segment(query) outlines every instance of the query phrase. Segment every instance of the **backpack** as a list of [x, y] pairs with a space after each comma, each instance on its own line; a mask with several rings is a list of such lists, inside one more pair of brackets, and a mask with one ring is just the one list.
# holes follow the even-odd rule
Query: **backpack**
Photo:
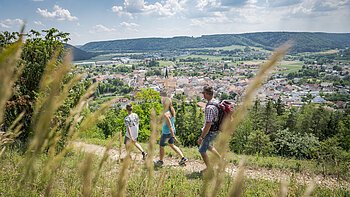
[[209, 103], [209, 105], [213, 105], [213, 106], [217, 107], [218, 111], [218, 121], [214, 122], [211, 127], [209, 131], [219, 131], [221, 128], [221, 124], [225, 121], [222, 121], [226, 118], [231, 116], [234, 110], [233, 107], [234, 107], [234, 103], [231, 102], [226, 100], [224, 100], [219, 103]]

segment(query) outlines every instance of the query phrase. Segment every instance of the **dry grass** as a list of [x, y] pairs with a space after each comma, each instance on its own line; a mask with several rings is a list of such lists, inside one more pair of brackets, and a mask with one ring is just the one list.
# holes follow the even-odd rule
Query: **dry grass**
[[[212, 163], [209, 167], [208, 174], [206, 177], [205, 182], [203, 188], [203, 196], [212, 196], [220, 187], [222, 180], [223, 174], [225, 171], [226, 164], [225, 162], [226, 154], [229, 150], [229, 140], [231, 135], [233, 135], [236, 129], [239, 124], [245, 117], [247, 113], [249, 108], [252, 106], [252, 102], [255, 96], [256, 91], [260, 88], [262, 84], [278, 61], [282, 59], [289, 49], [291, 44], [287, 43], [277, 49], [266, 63], [262, 65], [260, 69], [254, 78], [249, 84], [244, 96], [243, 101], [237, 108], [231, 118], [228, 118], [224, 121], [222, 131], [215, 143], [218, 151], [221, 155], [223, 159], [213, 158]], [[209, 188], [213, 188], [211, 192]], [[219, 166], [215, 168], [214, 166]]]
[[[71, 78], [68, 82], [64, 83], [65, 78], [71, 70], [71, 54], [67, 51], [62, 62], [58, 61], [58, 53], [55, 53], [53, 57], [47, 64], [40, 83], [38, 97], [36, 101], [31, 126], [34, 131], [34, 135], [28, 147], [23, 165], [23, 172], [21, 175], [22, 179], [21, 183], [28, 183], [37, 178], [38, 174], [35, 166], [40, 155], [45, 151], [47, 151], [48, 158], [45, 162], [45, 166], [41, 175], [41, 179], [46, 183], [45, 195], [49, 196], [51, 191], [55, 173], [59, 168], [62, 160], [65, 156], [72, 148], [70, 144], [66, 145], [58, 154], [56, 151], [58, 142], [62, 137], [63, 130], [68, 130], [68, 135], [66, 137], [67, 142], [74, 140], [78, 135], [79, 132], [83, 132], [95, 123], [100, 115], [106, 112], [114, 102], [113, 100], [104, 104], [96, 111], [84, 119], [78, 127], [77, 126], [82, 119], [81, 113], [95, 91], [97, 84], [93, 84], [80, 99], [77, 105], [71, 111], [63, 127], [59, 125], [55, 118], [55, 113], [68, 97], [70, 89], [83, 78], [78, 75]], [[5, 105], [7, 101], [12, 95], [13, 85], [21, 72], [23, 65], [17, 66], [21, 51], [23, 41], [21, 35], [19, 40], [13, 44], [3, 49], [0, 55], [0, 123], [3, 121]], [[6, 131], [0, 133], [0, 145], [2, 148], [0, 155], [5, 151], [5, 145], [13, 142], [21, 132], [22, 125], [17, 123], [22, 119], [24, 113], [21, 113]], [[85, 196], [91, 194], [92, 178], [92, 174], [90, 170], [89, 162], [85, 162], [83, 166], [83, 178], [88, 180], [83, 182], [83, 192]], [[100, 165], [95, 174], [94, 181], [98, 176], [98, 172], [107, 158], [107, 155], [101, 159]], [[19, 184], [19, 188], [23, 187]]]
[[[22, 49], [23, 41], [23, 28], [22, 30], [19, 39], [13, 44], [5, 48], [1, 51], [0, 58], [0, 127], [2, 126], [4, 115], [5, 107], [6, 103], [13, 93], [13, 87], [15, 82], [18, 78], [23, 68], [23, 65], [18, 65], [19, 60]], [[0, 132], [0, 148], [2, 148], [0, 154], [0, 158], [6, 148], [5, 145], [13, 143], [16, 138], [20, 135], [21, 131], [22, 124], [18, 124], [25, 113], [21, 113], [7, 130], [6, 132]]]
[[[62, 129], [55, 120], [55, 113], [68, 97], [70, 89], [81, 80], [81, 76], [76, 76], [64, 84], [64, 78], [70, 71], [71, 58], [68, 52], [65, 57], [62, 63], [57, 62], [57, 54], [49, 61], [40, 84], [40, 90], [38, 99], [35, 106], [32, 127], [34, 131], [34, 135], [27, 150], [25, 159], [23, 163], [22, 181], [18, 186], [21, 190], [26, 188], [21, 184], [29, 184], [35, 179], [40, 178], [44, 185], [44, 195], [49, 197], [52, 193], [54, 180], [66, 155], [71, 151], [72, 146], [69, 142], [58, 154], [56, 151], [57, 142], [62, 138], [61, 134], [63, 129], [68, 131], [66, 138], [67, 142], [75, 140], [80, 132], [84, 132], [96, 123], [98, 119], [115, 101], [113, 100], [106, 102], [96, 111], [84, 118], [80, 114], [95, 91], [97, 84], [93, 84], [80, 99], [77, 105], [72, 109]], [[251, 105], [256, 91], [261, 85], [271, 71], [276, 62], [284, 56], [290, 47], [289, 43], [276, 50], [268, 62], [261, 66], [261, 68], [254, 79], [248, 87], [243, 101], [236, 110], [231, 119], [226, 121], [223, 130], [216, 143], [219, 151], [223, 158], [225, 158], [228, 151], [228, 141], [240, 122], [242, 121], [247, 113], [248, 109]], [[15, 67], [20, 54], [22, 42], [21, 38], [20, 40], [5, 50], [0, 55], [0, 124], [3, 119], [5, 102], [10, 98], [12, 92], [12, 86], [18, 76]], [[155, 145], [159, 126], [162, 119], [162, 114], [158, 117], [153, 109], [151, 116], [151, 135], [148, 147], [148, 156], [146, 160], [147, 176], [145, 180], [144, 196], [155, 196], [162, 191], [167, 180], [167, 171], [162, 172], [159, 179], [155, 180], [155, 176], [153, 162]], [[117, 137], [122, 145], [122, 138], [121, 134], [112, 139], [108, 145], [102, 158], [98, 163], [98, 167], [93, 169], [92, 162], [92, 156], [88, 155], [81, 164], [82, 192], [82, 196], [91, 196], [95, 187], [101, 171], [108, 158], [108, 153]], [[226, 163], [224, 159], [218, 159], [214, 158], [210, 167], [204, 177], [201, 193], [202, 196], [217, 196], [224, 182]], [[130, 148], [127, 148], [127, 155], [121, 163], [121, 166], [118, 172], [118, 178], [112, 190], [112, 196], [126, 196], [131, 162], [130, 153]], [[244, 166], [242, 162], [237, 173], [234, 183], [229, 190], [229, 196], [241, 196], [243, 192], [244, 182]], [[10, 132], [0, 133], [0, 146], [13, 142], [9, 139], [17, 138], [22, 126], [18, 123], [23, 115], [22, 113], [16, 120], [10, 128]], [[38, 163], [38, 158], [44, 151], [48, 152], [46, 161], [44, 161], [43, 173], [39, 174], [34, 166]], [[279, 196], [286, 196], [288, 190], [286, 184], [282, 184], [280, 191]], [[313, 184], [305, 191], [305, 196], [310, 196], [313, 190]], [[3, 147], [0, 153], [0, 157], [5, 150]], [[121, 154], [121, 145], [119, 151]], [[186, 195], [184, 192], [180, 195]]]

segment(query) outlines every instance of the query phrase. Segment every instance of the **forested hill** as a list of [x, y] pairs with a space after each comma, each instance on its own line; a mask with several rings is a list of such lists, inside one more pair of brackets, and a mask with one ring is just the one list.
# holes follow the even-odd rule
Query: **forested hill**
[[71, 45], [67, 44], [66, 44], [63, 46], [67, 49], [71, 49], [73, 54], [73, 60], [76, 61], [89, 59], [95, 56], [96, 56], [96, 54], [91, 52], [87, 52]]
[[315, 52], [330, 49], [350, 47], [350, 33], [323, 33], [315, 32], [317, 33], [303, 32], [261, 32], [259, 33], [229, 34], [209, 35], [204, 35], [200, 37], [185, 37], [187, 36], [168, 38], [147, 38], [131, 39], [107, 41], [91, 42], [86, 44], [81, 47], [82, 50], [94, 52], [106, 52], [129, 51], [141, 51], [164, 50], [169, 50], [191, 48], [220, 47], [234, 45], [253, 46], [262, 47], [270, 50], [290, 39], [294, 41], [294, 47], [291, 52]]

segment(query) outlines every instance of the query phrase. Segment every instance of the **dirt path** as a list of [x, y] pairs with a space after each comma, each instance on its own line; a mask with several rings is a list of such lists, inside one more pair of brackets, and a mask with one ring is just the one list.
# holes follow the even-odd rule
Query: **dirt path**
[[[273, 181], [289, 180], [293, 176], [299, 184], [308, 184], [313, 181], [318, 185], [329, 188], [336, 188], [341, 187], [346, 188], [350, 188], [350, 182], [340, 181], [333, 177], [318, 175], [312, 175], [308, 173], [296, 173], [287, 170], [271, 169], [262, 168], [254, 169], [247, 167], [245, 169], [245, 175], [250, 178], [255, 179], [261, 179]], [[188, 160], [187, 165], [182, 167], [178, 165], [178, 159], [166, 157], [165, 160], [164, 167], [171, 167], [176, 168], [183, 169], [191, 173], [200, 171], [205, 168], [203, 161], [199, 160]], [[97, 145], [80, 142], [74, 142], [75, 149], [80, 150], [84, 152], [93, 153], [97, 155], [102, 156], [105, 151], [105, 147]], [[230, 163], [226, 169], [226, 172], [232, 176], [234, 176], [239, 166]], [[119, 150], [112, 149], [108, 152], [110, 158], [114, 160], [119, 160]], [[132, 158], [138, 162], [142, 162], [142, 158], [141, 154], [132, 153]], [[122, 157], [127, 153], [122, 152]]]

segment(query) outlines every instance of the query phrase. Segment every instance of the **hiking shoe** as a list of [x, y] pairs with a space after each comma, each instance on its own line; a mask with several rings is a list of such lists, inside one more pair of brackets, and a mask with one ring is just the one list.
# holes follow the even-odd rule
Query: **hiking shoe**
[[142, 159], [145, 160], [146, 160], [147, 155], [149, 155], [145, 152], [142, 152]]
[[153, 164], [157, 167], [159, 167], [163, 166], [164, 162], [162, 160], [159, 160]]
[[183, 157], [179, 162], [180, 167], [181, 166], [186, 165], [186, 162], [189, 160], [185, 157]]

